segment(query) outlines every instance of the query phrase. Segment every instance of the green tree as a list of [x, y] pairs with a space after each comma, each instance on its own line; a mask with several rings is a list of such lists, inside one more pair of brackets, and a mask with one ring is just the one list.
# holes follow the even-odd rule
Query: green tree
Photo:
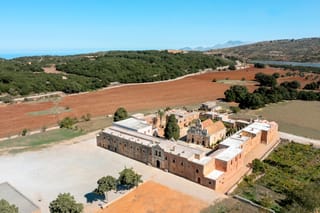
[[164, 131], [164, 134], [165, 138], [169, 139], [173, 139], [172, 138], [176, 140], [179, 139], [180, 135], [180, 129], [177, 123], [177, 119], [176, 119], [175, 115], [170, 115], [168, 118]]
[[268, 75], [260, 72], [255, 75], [255, 80], [259, 82], [261, 86], [265, 86], [272, 87], [276, 86], [277, 83], [276, 78], [271, 75]]
[[108, 191], [115, 190], [116, 188], [116, 184], [117, 180], [114, 177], [110, 176], [106, 176], [101, 178], [97, 181], [98, 187], [93, 191], [96, 193], [100, 195], [105, 195]]
[[229, 102], [234, 101], [239, 103], [244, 100], [248, 93], [247, 87], [239, 85], [233, 85], [235, 86], [231, 86], [230, 89], [226, 90], [224, 94], [225, 94], [225, 100]]
[[263, 100], [263, 96], [261, 94], [255, 93], [249, 93], [246, 97], [241, 103], [240, 101], [239, 107], [243, 109], [245, 108], [256, 109], [260, 108], [264, 106], [265, 106], [265, 104]]
[[81, 213], [83, 210], [83, 204], [79, 203], [76, 202], [73, 196], [69, 193], [62, 193], [64, 194], [59, 194], [57, 198], [50, 203], [49, 208], [50, 212], [53, 213]]
[[14, 206], [16, 205], [11, 205], [10, 203], [3, 199], [0, 199], [0, 212], [3, 213], [18, 213], [19, 211], [18, 212], [18, 207]]
[[121, 185], [126, 187], [130, 189], [131, 188], [137, 186], [142, 182], [141, 177], [142, 176], [138, 174], [131, 168], [125, 168], [118, 174], [120, 175], [118, 179], [118, 183]]
[[128, 118], [128, 114], [125, 108], [121, 107], [119, 108], [118, 108], [114, 114], [114, 119], [112, 119], [116, 122], [117, 121], [123, 120], [127, 118]]

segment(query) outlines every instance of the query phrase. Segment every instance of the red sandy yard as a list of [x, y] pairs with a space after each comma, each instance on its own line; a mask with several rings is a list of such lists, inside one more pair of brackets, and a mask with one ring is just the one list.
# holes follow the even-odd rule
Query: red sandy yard
[[[98, 90], [98, 91], [66, 96], [58, 103], [58, 106], [65, 107], [69, 107], [72, 111], [54, 115], [50, 114], [46, 115], [36, 116], [28, 114], [30, 112], [34, 112], [47, 110], [55, 106], [52, 102], [29, 103], [25, 103], [6, 105], [0, 105], [0, 137], [4, 137], [16, 134], [20, 132], [25, 128], [30, 129], [39, 129], [44, 126], [56, 125], [59, 119], [62, 119], [67, 116], [73, 116], [80, 117], [88, 113], [94, 116], [113, 114], [116, 109], [121, 106], [126, 108], [129, 112], [150, 109], [157, 109], [169, 106], [184, 105], [199, 103], [224, 97], [224, 91], [230, 87], [231, 85], [216, 82], [212, 82], [213, 79], [219, 80], [223, 80], [227, 78], [231, 80], [240, 80], [244, 77], [247, 80], [253, 80], [256, 73], [261, 72], [270, 74], [277, 72], [283, 75], [286, 71], [271, 68], [263, 69], [248, 68], [243, 70], [235, 71], [227, 71], [215, 72], [191, 76], [181, 79], [173, 81], [144, 84], [128, 85], [114, 88]], [[248, 88], [251, 92], [257, 87], [249, 84]]]
[[179, 212], [187, 213], [191, 213], [198, 212], [210, 205], [200, 200], [176, 191], [152, 181], [148, 181], [137, 188], [133, 191], [111, 204], [103, 210], [100, 210], [96, 213], [118, 213], [122, 212], [133, 213], [181, 213]]

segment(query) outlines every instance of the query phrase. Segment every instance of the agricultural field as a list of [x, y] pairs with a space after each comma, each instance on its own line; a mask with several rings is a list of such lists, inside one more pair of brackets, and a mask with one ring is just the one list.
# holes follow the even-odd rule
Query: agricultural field
[[320, 199], [319, 195], [320, 185], [320, 150], [316, 149], [309, 145], [304, 145], [286, 142], [282, 142], [279, 146], [266, 160], [253, 163], [253, 174], [244, 178], [244, 180], [237, 188], [234, 193], [266, 207], [271, 208], [277, 212], [313, 212], [314, 209], [320, 207]]
[[[175, 80], [154, 83], [136, 84], [131, 84], [118, 87], [104, 89], [97, 91], [65, 96], [58, 100], [45, 102], [30, 102], [6, 105], [0, 103], [0, 120], [6, 120], [0, 124], [0, 137], [4, 137], [16, 134], [20, 132], [25, 128], [32, 130], [41, 128], [43, 126], [57, 125], [58, 121], [67, 116], [75, 117], [79, 118], [85, 114], [90, 113], [92, 117], [105, 116], [109, 114], [113, 114], [116, 109], [121, 106], [126, 108], [130, 112], [153, 109], [156, 110], [162, 108], [180, 105], [187, 105], [204, 102], [210, 100], [215, 100], [224, 97], [224, 91], [228, 89], [231, 85], [217, 82], [212, 82], [213, 79], [220, 80], [224, 80], [227, 78], [230, 80], [240, 80], [244, 78], [247, 80], [253, 80], [256, 73], [261, 72], [272, 74], [276, 72], [283, 74], [286, 72], [278, 69], [270, 68], [263, 69], [249, 68], [245, 70], [213, 72], [195, 75]], [[251, 92], [257, 87], [253, 85], [246, 85]], [[60, 107], [60, 113], [53, 113], [54, 107]], [[31, 112], [35, 112], [38, 116], [30, 115]]]
[[271, 120], [276, 121], [279, 125], [280, 131], [291, 133], [296, 135], [308, 137], [309, 138], [320, 139], [320, 124], [319, 126], [320, 118], [320, 101], [302, 101], [296, 100], [294, 101], [288, 101], [282, 102], [275, 104], [270, 104], [263, 108], [258, 110], [244, 110], [232, 117], [245, 118], [255, 118], [259, 117], [263, 119]]

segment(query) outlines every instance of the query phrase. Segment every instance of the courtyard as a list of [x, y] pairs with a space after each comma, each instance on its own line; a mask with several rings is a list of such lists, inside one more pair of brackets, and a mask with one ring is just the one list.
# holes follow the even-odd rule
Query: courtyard
[[[100, 202], [92, 192], [96, 186], [96, 182], [101, 176], [111, 175], [117, 178], [120, 171], [126, 167], [131, 167], [141, 175], [144, 181], [152, 180], [180, 193], [199, 199], [208, 205], [218, 199], [226, 197], [212, 190], [182, 178], [139, 162], [109, 151], [96, 146], [96, 139], [93, 137], [77, 143], [71, 144], [59, 144], [46, 149], [21, 153], [13, 155], [6, 155], [0, 156], [0, 182], [7, 181], [19, 190], [39, 206], [44, 213], [49, 211], [48, 207], [50, 202], [56, 198], [59, 193], [70, 192], [75, 198], [79, 202], [83, 203], [85, 207], [85, 212], [96, 212]], [[109, 202], [123, 195], [123, 193], [109, 193]], [[151, 189], [149, 193], [154, 193]], [[165, 205], [162, 201], [161, 205]]]

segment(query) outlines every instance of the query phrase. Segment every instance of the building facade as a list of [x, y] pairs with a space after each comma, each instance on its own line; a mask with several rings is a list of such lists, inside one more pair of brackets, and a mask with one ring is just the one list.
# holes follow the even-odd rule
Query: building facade
[[216, 151], [197, 145], [180, 141], [172, 141], [147, 135], [129, 128], [125, 128], [115, 125], [100, 132], [97, 136], [97, 145], [120, 154], [158, 168], [180, 176], [210, 188], [218, 191], [222, 191], [226, 188], [226, 184], [230, 184], [227, 180], [234, 175], [245, 166], [244, 159], [247, 153], [253, 150], [256, 144], [261, 143], [274, 143], [279, 140], [278, 131], [278, 125], [273, 122], [255, 122], [226, 139], [221, 143]]
[[211, 147], [218, 141], [223, 139], [226, 135], [226, 129], [222, 121], [213, 122], [210, 118], [202, 122], [200, 121], [202, 120], [198, 119], [195, 125], [190, 127], [187, 133], [187, 141], [188, 143], [192, 143], [199, 144], [205, 147]]

